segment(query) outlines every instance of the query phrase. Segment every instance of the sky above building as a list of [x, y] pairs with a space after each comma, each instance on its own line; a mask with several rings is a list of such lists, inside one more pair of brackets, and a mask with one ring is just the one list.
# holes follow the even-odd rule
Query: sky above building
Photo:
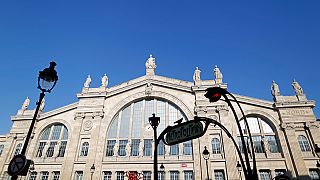
[[[277, 81], [282, 95], [295, 95], [291, 83], [294, 78], [300, 83], [308, 99], [320, 102], [320, 87], [318, 76], [320, 53], [320, 1], [246, 1], [164, 1], [152, 1], [140, 0], [135, 1], [0, 1], [0, 73], [1, 77], [0, 98], [0, 134], [8, 133], [12, 124], [10, 116], [15, 115], [25, 99], [29, 97], [31, 101], [29, 109], [34, 109], [39, 95], [37, 88], [37, 77], [39, 71], [48, 66], [50, 61], [56, 61], [59, 78], [57, 86], [51, 93], [46, 95], [46, 103], [45, 112], [77, 101], [76, 93], [80, 93], [88, 73], [92, 78], [91, 87], [99, 87], [104, 73], [109, 76], [109, 87], [120, 83], [145, 75], [145, 62], [151, 52], [155, 56], [157, 65], [156, 74], [188, 81], [192, 81], [193, 72], [197, 65], [202, 72], [201, 79], [213, 79], [213, 68], [217, 64], [223, 74], [223, 80], [228, 84], [229, 92], [272, 101], [270, 90], [272, 80]], [[314, 111], [319, 119], [320, 115], [319, 106], [315, 106]]]

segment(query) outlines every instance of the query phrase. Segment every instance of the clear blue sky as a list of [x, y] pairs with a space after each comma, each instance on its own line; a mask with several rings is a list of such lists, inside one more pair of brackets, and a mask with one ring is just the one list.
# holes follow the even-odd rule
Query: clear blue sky
[[[29, 108], [34, 108], [40, 92], [36, 88], [36, 79], [39, 71], [48, 65], [49, 61], [54, 59], [57, 63], [57, 69], [60, 79], [52, 93], [46, 96], [46, 111], [66, 105], [77, 101], [76, 93], [80, 92], [88, 73], [92, 76], [92, 86], [100, 86], [100, 78], [105, 72], [109, 77], [109, 85], [112, 86], [140, 76], [145, 74], [145, 62], [150, 52], [155, 55], [157, 65], [156, 74], [191, 81], [194, 69], [198, 65], [202, 73], [202, 79], [213, 79], [213, 65], [218, 64], [231, 92], [239, 94], [269, 100], [273, 100], [270, 91], [270, 84], [273, 79], [279, 84], [281, 93], [285, 95], [294, 95], [291, 85], [293, 77], [299, 82], [308, 98], [320, 102], [319, 66], [320, 56], [320, 1], [290, 1], [286, 0], [250, 1], [153, 1], [147, 0], [125, 1], [30, 1], [0, 1], [0, 73], [1, 77], [0, 98], [0, 134], [8, 133], [11, 126], [10, 116], [15, 115], [26, 97], [30, 96], [31, 102]], [[315, 106], [315, 112], [319, 118], [320, 113], [319, 106]]]

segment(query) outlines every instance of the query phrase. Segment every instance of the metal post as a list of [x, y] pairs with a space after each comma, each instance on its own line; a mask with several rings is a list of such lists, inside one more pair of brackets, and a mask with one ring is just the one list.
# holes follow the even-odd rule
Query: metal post
[[[34, 127], [40, 106], [41, 103], [45, 95], [44, 91], [43, 91], [40, 93], [39, 100], [37, 103], [37, 106], [35, 112], [30, 126], [27, 134], [26, 139], [24, 143], [23, 148], [20, 154], [25, 155], [28, 144]], [[18, 178], [18, 176], [13, 176], [12, 175], [11, 180], [17, 180]]]
[[157, 170], [158, 166], [158, 162], [156, 161], [158, 161], [158, 157], [156, 156], [158, 156], [157, 151], [158, 147], [157, 149], [158, 143], [156, 143], [157, 141], [157, 128], [154, 128], [154, 144], [155, 142], [154, 151], [154, 180], [158, 180], [158, 168]]
[[207, 176], [207, 180], [209, 180], [209, 176], [208, 165], [208, 160], [206, 158], [206, 162]]

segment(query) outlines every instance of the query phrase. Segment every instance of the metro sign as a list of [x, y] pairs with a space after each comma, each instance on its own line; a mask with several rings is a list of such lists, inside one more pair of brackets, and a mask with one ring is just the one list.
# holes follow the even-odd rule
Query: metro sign
[[193, 139], [200, 137], [205, 133], [203, 126], [203, 124], [199, 121], [189, 121], [187, 122], [178, 124], [178, 125], [171, 127], [170, 128], [166, 134], [164, 143], [168, 145], [172, 145], [187, 141]]

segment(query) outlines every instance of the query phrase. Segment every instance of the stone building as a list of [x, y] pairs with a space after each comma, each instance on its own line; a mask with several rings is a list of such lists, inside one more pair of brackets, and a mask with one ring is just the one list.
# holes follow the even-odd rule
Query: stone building
[[[156, 63], [151, 54], [146, 63], [146, 75], [109, 88], [107, 75], [102, 77], [100, 87], [90, 87], [91, 77], [88, 77], [81, 92], [77, 94], [78, 102], [47, 112], [41, 112], [38, 117], [27, 152], [27, 158], [34, 160], [34, 169], [30, 170], [28, 176], [20, 179], [64, 180], [73, 179], [79, 180], [84, 179], [122, 180], [127, 178], [128, 172], [137, 172], [144, 180], [152, 179], [153, 169], [153, 131], [148, 122], [148, 118], [154, 113], [161, 118], [158, 133], [182, 117], [184, 122], [193, 120], [194, 116], [207, 117], [217, 120], [226, 127], [235, 139], [239, 139], [239, 134], [232, 111], [227, 105], [225, 101], [210, 103], [204, 96], [206, 88], [216, 86], [227, 88], [227, 84], [223, 82], [222, 74], [218, 67], [214, 68], [212, 80], [203, 80], [199, 77], [201, 72], [197, 67], [193, 77], [194, 83], [161, 76], [155, 75]], [[234, 94], [240, 103], [246, 115], [253, 137], [254, 149], [249, 152], [255, 153], [256, 157], [258, 173], [261, 180], [273, 179], [278, 173], [283, 173], [295, 179], [319, 179], [319, 173], [317, 165], [319, 158], [315, 152], [316, 144], [320, 144], [320, 133], [319, 124], [313, 112], [314, 102], [307, 99], [298, 82], [294, 80], [293, 85], [296, 94], [291, 96], [282, 96], [276, 83], [272, 81], [271, 90], [274, 101], [270, 101]], [[224, 179], [233, 180], [244, 179], [243, 172], [237, 169], [237, 164], [239, 160], [235, 147], [232, 142], [220, 128], [210, 125], [205, 135], [200, 138], [171, 146], [160, 143], [158, 149], [158, 157], [159, 165], [163, 163], [165, 170], [159, 172], [159, 179], [175, 180], [179, 179], [192, 180], [190, 179], [203, 180], [207, 178], [206, 162], [201, 155], [206, 145], [211, 155], [208, 161], [209, 178], [219, 180]], [[17, 114], [11, 117], [13, 124], [9, 133], [0, 137], [0, 177], [6, 179], [8, 165], [13, 156], [20, 152], [35, 110], [28, 110], [29, 99], [27, 99]], [[242, 120], [240, 123], [245, 136], [247, 131]], [[237, 113], [240, 118], [242, 114], [233, 101]], [[96, 168], [91, 172], [92, 165]]]

